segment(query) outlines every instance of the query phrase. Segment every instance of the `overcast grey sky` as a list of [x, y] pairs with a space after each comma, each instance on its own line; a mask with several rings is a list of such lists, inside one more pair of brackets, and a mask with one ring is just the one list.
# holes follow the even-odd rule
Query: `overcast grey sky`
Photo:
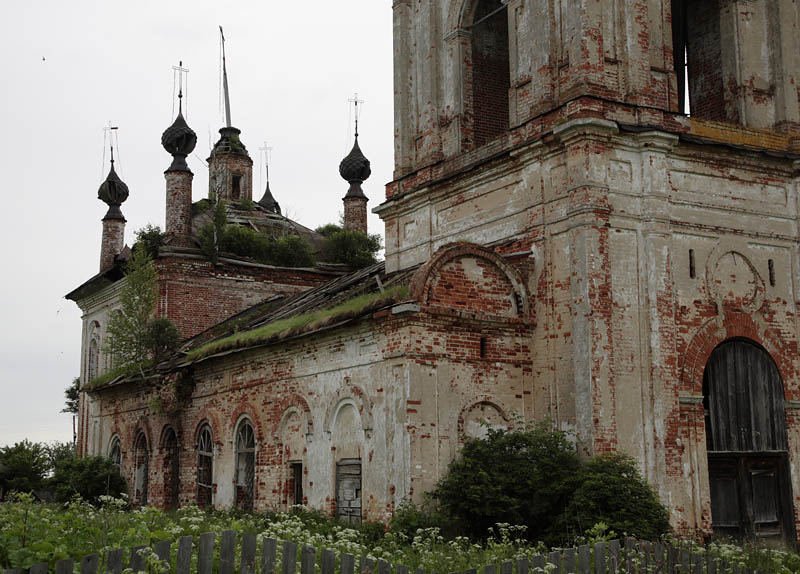
[[[2, 86], [0, 101], [3, 135], [0, 141], [4, 204], [0, 210], [0, 246], [3, 262], [0, 286], [0, 382], [0, 446], [28, 438], [36, 441], [71, 440], [71, 416], [61, 413], [64, 389], [79, 372], [81, 320], [79, 308], [62, 296], [97, 272], [104, 205], [96, 193], [109, 168], [102, 164], [104, 125], [119, 126], [118, 172], [131, 190], [122, 210], [127, 220], [126, 241], [132, 244], [133, 232], [149, 222], [164, 227], [164, 172], [171, 160], [160, 144], [160, 134], [173, 120], [173, 67], [180, 59], [188, 69], [187, 121], [199, 136], [195, 155], [188, 160], [194, 174], [194, 201], [207, 195], [207, 171], [203, 162], [223, 122], [220, 101], [219, 24], [225, 28], [232, 120], [254, 160], [254, 200], [264, 192], [259, 149], [266, 140], [272, 149], [270, 189], [289, 216], [311, 228], [337, 220], [348, 185], [338, 176], [338, 164], [353, 144], [348, 100], [356, 91], [364, 101], [359, 129], [361, 148], [372, 163], [372, 176], [363, 186], [373, 208], [380, 203], [392, 172], [393, 125], [392, 108], [392, 14], [389, 0], [355, 0], [291, 2], [261, 1], [149, 1], [29, 0], [4, 4], [0, 28]], [[370, 214], [370, 231], [383, 233], [382, 221]]]

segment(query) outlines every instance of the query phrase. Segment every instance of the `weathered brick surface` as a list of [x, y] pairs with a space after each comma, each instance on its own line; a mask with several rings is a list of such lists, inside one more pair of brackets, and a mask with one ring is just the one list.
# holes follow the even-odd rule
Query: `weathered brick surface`
[[171, 243], [177, 246], [188, 247], [192, 246], [191, 232], [192, 220], [191, 214], [192, 206], [192, 184], [193, 174], [189, 171], [167, 171], [165, 175], [166, 183], [166, 218], [165, 231], [171, 238]]
[[344, 229], [359, 231], [363, 233], [367, 233], [367, 198], [350, 197], [343, 198], [344, 214]]
[[107, 218], [102, 221], [103, 230], [102, 233], [99, 270], [101, 272], [110, 268], [114, 263], [115, 258], [122, 250], [124, 246], [124, 241], [125, 219]]

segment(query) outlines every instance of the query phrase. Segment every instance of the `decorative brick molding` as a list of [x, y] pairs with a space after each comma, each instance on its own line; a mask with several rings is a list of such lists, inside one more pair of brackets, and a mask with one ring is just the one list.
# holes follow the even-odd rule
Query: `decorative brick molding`
[[[463, 315], [466, 311], [459, 311], [459, 307], [470, 308], [469, 316], [508, 321], [508, 314], [515, 315], [515, 319], [526, 322], [530, 321], [531, 310], [528, 291], [520, 274], [507, 262], [492, 250], [472, 243], [459, 242], [447, 245], [438, 250], [427, 263], [415, 272], [410, 285], [410, 294], [428, 312], [451, 315]], [[450, 304], [446, 304], [451, 295], [438, 288], [443, 269], [449, 264], [465, 258], [474, 258], [487, 264], [485, 275], [494, 269], [496, 277], [487, 277], [483, 284], [473, 286], [477, 293], [460, 292], [458, 286], [454, 286], [453, 293], [458, 293], [458, 297], [480, 295], [482, 300], [469, 299], [463, 306], [454, 300]], [[513, 296], [513, 308], [502, 314], [496, 303], [503, 287], [507, 289], [509, 295]], [[507, 285], [497, 285], [496, 279], [502, 278]], [[494, 296], [494, 306], [490, 299], [489, 295]], [[458, 281], [464, 278], [454, 277]]]
[[681, 386], [685, 392], [702, 396], [703, 375], [705, 367], [714, 349], [727, 339], [744, 338], [759, 344], [768, 352], [778, 368], [788, 399], [795, 399], [789, 396], [790, 389], [785, 385], [796, 377], [792, 361], [797, 352], [796, 346], [783, 342], [777, 333], [758, 324], [754, 316], [740, 312], [726, 312], [720, 324], [719, 318], [713, 318], [707, 321], [693, 337], [687, 348], [680, 371]]

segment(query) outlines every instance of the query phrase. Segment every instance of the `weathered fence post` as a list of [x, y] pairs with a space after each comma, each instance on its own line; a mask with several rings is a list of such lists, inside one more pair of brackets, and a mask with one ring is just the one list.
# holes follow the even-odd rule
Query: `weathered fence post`
[[132, 547], [130, 553], [129, 567], [133, 570], [134, 573], [139, 572], [145, 572], [145, 557], [141, 551], [147, 547], [142, 545], [140, 546]]
[[178, 545], [176, 559], [176, 567], [175, 574], [190, 574], [191, 568], [193, 544], [193, 540], [191, 536], [183, 536], [178, 539]]
[[123, 567], [123, 549], [113, 549], [106, 554], [106, 572], [109, 574], [121, 574]]
[[313, 547], [305, 545], [302, 549], [301, 554], [301, 574], [314, 574], [315, 570], [316, 556], [316, 549]]
[[322, 550], [321, 574], [335, 574], [335, 560], [336, 562], [335, 554], [333, 551], [326, 549]]
[[353, 555], [345, 553], [341, 555], [340, 570], [341, 574], [354, 574], [355, 570], [355, 560]]
[[214, 533], [205, 533], [199, 536], [197, 567], [198, 574], [212, 574], [213, 568], [213, 562], [214, 540], [215, 536]]
[[241, 539], [240, 574], [255, 574], [256, 546], [257, 542], [255, 533], [243, 533]]
[[277, 552], [277, 541], [272, 538], [265, 538], [262, 543], [261, 574], [275, 574], [275, 567]]
[[282, 566], [281, 570], [282, 574], [296, 574], [297, 549], [298, 545], [295, 543], [284, 541], [283, 545], [282, 562]]

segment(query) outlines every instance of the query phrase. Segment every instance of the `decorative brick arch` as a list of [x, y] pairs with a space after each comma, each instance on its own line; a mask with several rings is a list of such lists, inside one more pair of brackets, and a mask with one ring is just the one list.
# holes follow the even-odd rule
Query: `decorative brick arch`
[[500, 415], [505, 422], [510, 423], [509, 408], [500, 400], [490, 395], [478, 395], [465, 402], [459, 412], [457, 424], [459, 440], [465, 435], [465, 415], [474, 407], [481, 404], [486, 404], [492, 406]]
[[285, 427], [286, 422], [291, 415], [295, 413], [300, 413], [301, 417], [305, 417], [305, 421], [306, 435], [312, 435], [314, 430], [313, 424], [313, 420], [310, 407], [306, 399], [298, 394], [293, 394], [286, 401], [280, 418], [273, 428], [272, 435], [275, 440], [279, 441]]
[[161, 450], [164, 448], [168, 430], [172, 430], [175, 434], [176, 439], [179, 445], [182, 443], [182, 434], [180, 431], [180, 427], [176, 425], [171, 422], [166, 422], [162, 427], [159, 438], [158, 445], [158, 449]]
[[192, 434], [192, 444], [195, 448], [199, 440], [199, 432], [206, 423], [211, 430], [214, 446], [221, 447], [222, 423], [219, 421], [218, 412], [207, 407], [203, 407], [197, 414], [191, 427], [193, 429]]
[[[526, 322], [530, 321], [531, 309], [529, 295], [524, 281], [519, 273], [504, 259], [493, 251], [479, 245], [465, 242], [459, 242], [446, 245], [436, 252], [428, 262], [414, 273], [410, 285], [410, 295], [430, 311], [446, 314], [459, 314], [458, 310], [430, 302], [435, 294], [441, 272], [450, 263], [460, 259], [473, 258], [483, 262], [488, 265], [487, 269], [496, 270], [498, 275], [502, 277], [507, 284], [509, 294], [513, 296], [514, 313], [517, 320]], [[494, 319], [494, 313], [483, 313], [487, 315]], [[470, 313], [479, 317], [482, 313]], [[509, 320], [506, 316], [502, 320]]]
[[478, 0], [450, 0], [447, 16], [447, 24], [446, 33], [465, 28], [471, 22], [471, 18], [477, 4]]
[[258, 450], [258, 446], [265, 440], [266, 435], [263, 431], [263, 425], [261, 421], [257, 416], [258, 410], [246, 399], [242, 399], [230, 417], [230, 424], [229, 435], [232, 442], [235, 442], [235, 434], [242, 419], [247, 418], [250, 422], [253, 428]]
[[326, 413], [323, 426], [323, 430], [329, 434], [332, 432], [339, 410], [346, 404], [352, 404], [359, 413], [361, 419], [362, 429], [366, 432], [373, 430], [373, 424], [372, 405], [361, 388], [346, 381], [344, 386], [338, 389], [330, 403]]
[[724, 315], [721, 324], [718, 318], [709, 319], [694, 336], [687, 347], [680, 373], [681, 386], [684, 390], [696, 395], [703, 395], [703, 376], [706, 365], [713, 351], [724, 341], [735, 338], [748, 339], [762, 346], [774, 361], [784, 384], [784, 389], [787, 399], [791, 398], [787, 384], [794, 377], [794, 369], [790, 360], [796, 353], [796, 345], [784, 342], [777, 333], [758, 324], [751, 315], [740, 312], [729, 312]]
[[147, 444], [148, 455], [152, 455], [154, 446], [149, 420], [142, 416], [131, 428], [129, 439], [129, 443], [133, 450], [139, 435], [143, 433]]

